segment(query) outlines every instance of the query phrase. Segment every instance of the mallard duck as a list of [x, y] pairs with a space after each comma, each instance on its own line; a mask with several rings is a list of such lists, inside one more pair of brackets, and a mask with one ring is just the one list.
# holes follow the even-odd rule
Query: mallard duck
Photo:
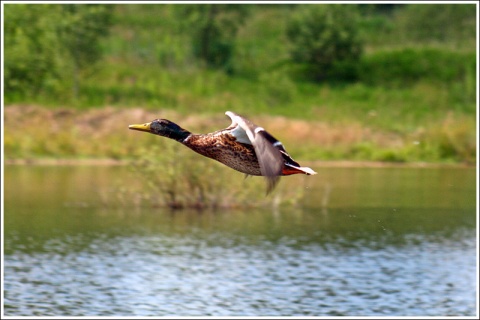
[[315, 171], [308, 167], [302, 167], [296, 162], [291, 157], [286, 151], [282, 143], [275, 138], [262, 127], [256, 125], [247, 119], [228, 110], [225, 114], [233, 121], [227, 128], [206, 134], [194, 134], [167, 119], [156, 119], [149, 123], [129, 125], [129, 129], [141, 131], [166, 137], [177, 141], [204, 156], [216, 160], [229, 167], [247, 175], [264, 176], [267, 180], [267, 194], [277, 185], [280, 176], [298, 174], [315, 175]]

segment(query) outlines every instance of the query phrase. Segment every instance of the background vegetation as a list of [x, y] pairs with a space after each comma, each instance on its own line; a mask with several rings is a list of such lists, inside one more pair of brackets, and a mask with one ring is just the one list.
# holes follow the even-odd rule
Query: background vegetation
[[[62, 157], [94, 157], [137, 158], [136, 150], [146, 150], [161, 139], [126, 131], [127, 124], [150, 119], [138, 110], [148, 110], [153, 117], [167, 117], [194, 131], [216, 130], [229, 124], [222, 112], [230, 110], [243, 114], [260, 123], [286, 144], [290, 153], [298, 160], [340, 159], [394, 161], [476, 162], [476, 6], [472, 4], [249, 5], [108, 4], [104, 5], [41, 4], [6, 4], [4, 13], [5, 153], [6, 158]], [[17, 131], [18, 116], [28, 114], [32, 124]], [[78, 119], [91, 119], [82, 124]], [[109, 127], [99, 129], [98, 123]]]

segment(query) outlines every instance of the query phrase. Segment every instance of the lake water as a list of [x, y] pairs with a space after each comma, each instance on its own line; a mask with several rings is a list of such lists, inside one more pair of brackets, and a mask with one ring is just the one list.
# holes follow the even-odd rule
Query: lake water
[[[128, 182], [132, 177], [126, 167], [38, 166], [5, 166], [4, 196], [4, 314], [11, 316], [475, 316], [477, 311], [476, 228], [476, 185], [475, 168], [316, 168], [319, 174], [311, 179], [301, 208], [281, 207], [274, 209], [217, 211], [213, 212], [171, 211], [161, 208], [104, 206], [104, 195], [118, 187], [118, 181]], [[290, 183], [288, 178], [282, 178], [281, 185]]]

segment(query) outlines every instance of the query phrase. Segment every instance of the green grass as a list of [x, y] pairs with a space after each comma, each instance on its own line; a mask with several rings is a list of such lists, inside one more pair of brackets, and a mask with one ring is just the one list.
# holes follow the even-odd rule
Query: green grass
[[[114, 10], [111, 34], [102, 42], [104, 59], [82, 74], [78, 97], [74, 98], [67, 82], [62, 89], [48, 86], [39, 92], [25, 95], [6, 92], [5, 101], [7, 105], [40, 105], [50, 110], [32, 115], [33, 126], [19, 133], [14, 131], [14, 117], [5, 118], [5, 153], [7, 157], [135, 157], [135, 150], [154, 140], [142, 137], [142, 142], [128, 138], [120, 133], [131, 120], [127, 115], [120, 119], [115, 132], [99, 134], [88, 126], [77, 127], [76, 118], [67, 117], [68, 123], [58, 122], [62, 130], [56, 131], [50, 128], [34, 128], [43, 124], [42, 119], [66, 108], [77, 111], [76, 117], [101, 115], [105, 106], [111, 106], [120, 113], [129, 108], [148, 110], [153, 117], [173, 115], [180, 120], [190, 116], [199, 119], [216, 119], [192, 125], [200, 132], [214, 130], [229, 123], [222, 116], [227, 109], [258, 119], [287, 145], [296, 158], [309, 160], [330, 159], [374, 160], [400, 162], [422, 161], [474, 162], [476, 158], [475, 130], [476, 98], [476, 53], [469, 37], [451, 35], [444, 40], [420, 38], [422, 34], [408, 35], [409, 15], [414, 15], [415, 10], [398, 11], [393, 15], [376, 15], [365, 18], [363, 32], [367, 49], [357, 68], [361, 71], [356, 81], [339, 83], [312, 83], [301, 78], [288, 60], [289, 45], [285, 39], [284, 32], [292, 6], [256, 6], [238, 30], [231, 74], [206, 67], [193, 56], [188, 22], [178, 19], [173, 5], [117, 5]], [[116, 112], [109, 110], [107, 116], [114, 117]], [[280, 126], [279, 119], [289, 119]]]
[[107, 105], [122, 107], [141, 107], [152, 110], [172, 109], [183, 114], [193, 113], [218, 114], [228, 110], [232, 110], [249, 115], [263, 114], [288, 116], [294, 118], [316, 121], [342, 122], [351, 119], [375, 128], [405, 133], [425, 124], [441, 120], [449, 113], [470, 116], [475, 116], [475, 93], [470, 84], [461, 81], [448, 83], [428, 81], [416, 81], [407, 86], [379, 86], [369, 85], [361, 82], [342, 85], [325, 84], [319, 85], [304, 82], [296, 83], [287, 76], [279, 72], [266, 74], [255, 80], [239, 77], [229, 77], [220, 71], [196, 69], [183, 72], [166, 72], [159, 66], [138, 66], [134, 68], [110, 62], [94, 77], [84, 81], [81, 88], [81, 94], [78, 103], [79, 108], [94, 108]]

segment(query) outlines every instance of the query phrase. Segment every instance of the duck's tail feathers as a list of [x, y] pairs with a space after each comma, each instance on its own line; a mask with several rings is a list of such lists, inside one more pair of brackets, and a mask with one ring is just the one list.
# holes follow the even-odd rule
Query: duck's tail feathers
[[299, 174], [314, 175], [318, 173], [308, 167], [295, 166], [290, 164], [286, 163], [282, 171], [282, 174], [285, 175]]
[[315, 175], [318, 173], [316, 172], [310, 168], [308, 167], [300, 167], [299, 169], [305, 173], [305, 174], [310, 175]]

